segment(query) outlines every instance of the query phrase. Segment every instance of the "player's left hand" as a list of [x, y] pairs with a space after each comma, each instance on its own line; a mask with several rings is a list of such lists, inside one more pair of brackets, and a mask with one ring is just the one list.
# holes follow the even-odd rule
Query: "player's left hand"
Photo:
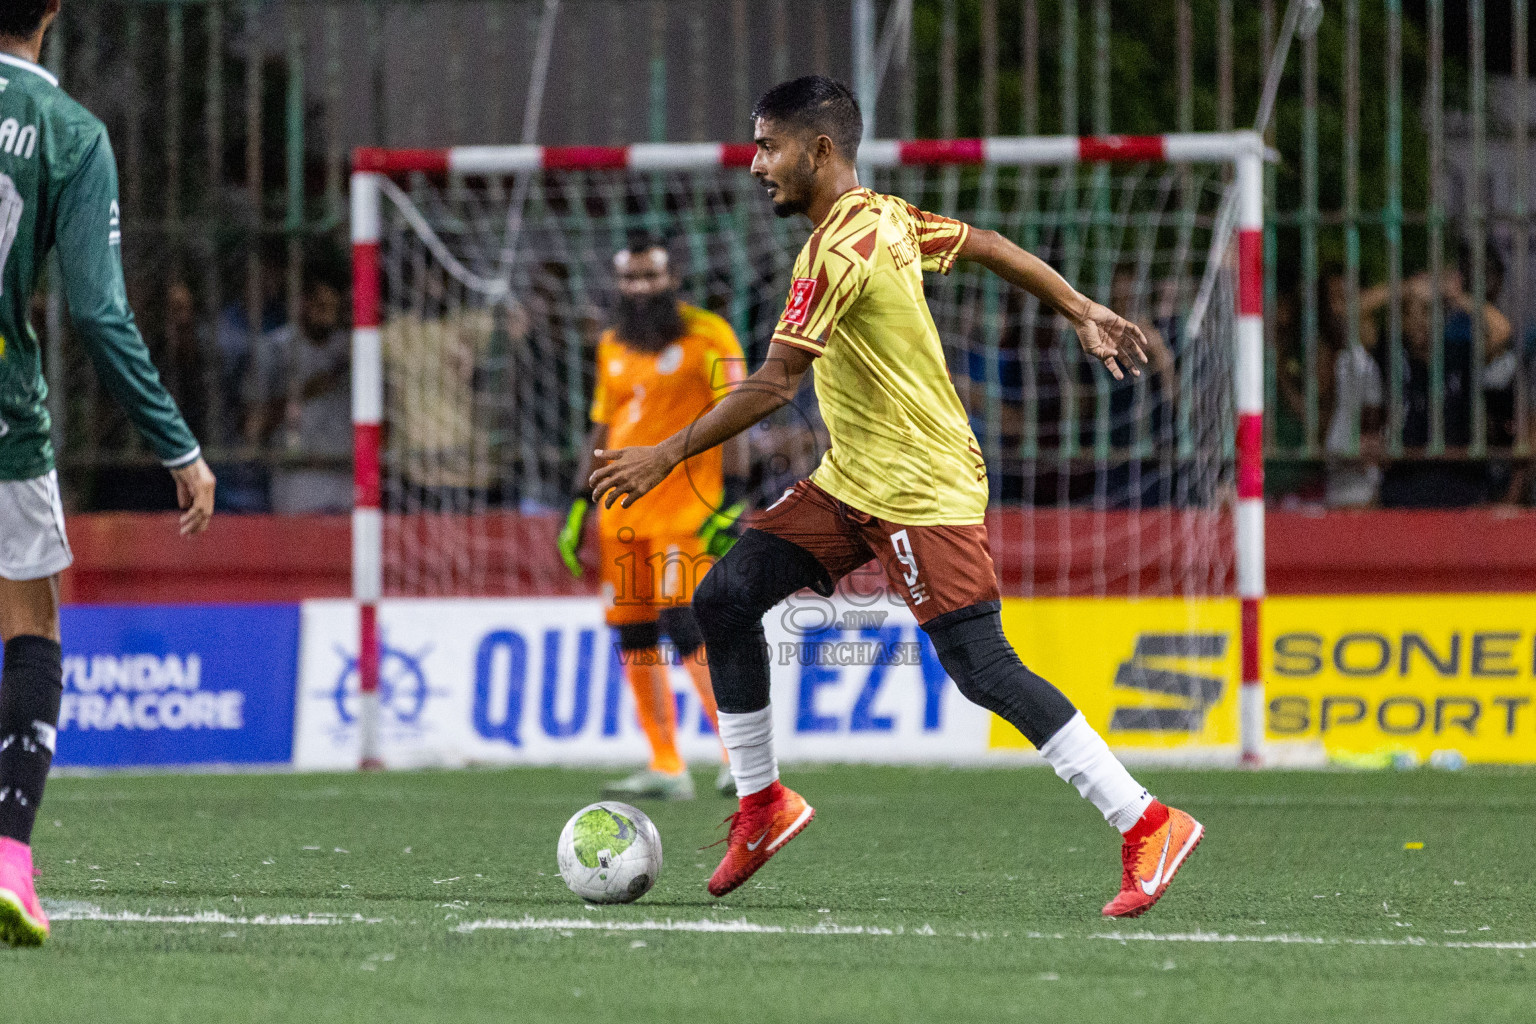
[[623, 508], [628, 508], [639, 498], [658, 485], [676, 465], [664, 454], [658, 445], [610, 450], [596, 449], [593, 456], [594, 469], [589, 479], [594, 504], [601, 503], [603, 508], [610, 508], [618, 501]]
[[180, 534], [185, 537], [203, 532], [207, 527], [213, 513], [216, 479], [204, 459], [200, 457], [191, 464], [170, 470], [177, 486], [178, 506], [184, 510], [180, 520]]
[[1082, 348], [1089, 356], [1102, 362], [1116, 380], [1124, 380], [1121, 363], [1135, 376], [1141, 376], [1141, 367], [1147, 365], [1146, 340], [1138, 327], [1101, 304], [1089, 300], [1083, 315], [1074, 324]]

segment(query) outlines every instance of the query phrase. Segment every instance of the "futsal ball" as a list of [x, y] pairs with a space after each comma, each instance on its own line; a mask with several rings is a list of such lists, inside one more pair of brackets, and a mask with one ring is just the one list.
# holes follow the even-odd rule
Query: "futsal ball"
[[640, 810], [624, 803], [603, 801], [584, 807], [567, 822], [559, 838], [557, 853], [560, 874], [570, 889], [584, 900], [597, 904], [629, 903], [638, 899], [650, 890], [659, 876], [663, 861], [660, 837], [654, 823]]

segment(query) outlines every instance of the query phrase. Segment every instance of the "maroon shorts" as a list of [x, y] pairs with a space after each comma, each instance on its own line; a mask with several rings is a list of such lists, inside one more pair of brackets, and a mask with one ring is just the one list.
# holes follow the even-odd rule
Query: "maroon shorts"
[[749, 527], [781, 538], [811, 553], [828, 573], [828, 592], [837, 581], [874, 558], [879, 560], [891, 585], [900, 593], [920, 624], [966, 607], [1001, 600], [985, 525], [903, 525], [890, 522], [848, 506], [808, 480], [802, 480], [769, 508], [752, 519]]

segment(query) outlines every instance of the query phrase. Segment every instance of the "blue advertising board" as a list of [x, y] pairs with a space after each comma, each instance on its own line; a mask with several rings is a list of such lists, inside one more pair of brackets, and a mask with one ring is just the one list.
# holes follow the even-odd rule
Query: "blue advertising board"
[[291, 762], [300, 617], [298, 605], [249, 605], [79, 606], [63, 608], [61, 621], [64, 683], [55, 766], [96, 767], [287, 764]]

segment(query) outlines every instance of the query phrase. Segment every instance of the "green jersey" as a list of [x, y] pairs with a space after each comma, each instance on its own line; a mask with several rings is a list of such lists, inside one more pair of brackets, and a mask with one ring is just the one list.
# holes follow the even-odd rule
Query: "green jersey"
[[50, 472], [54, 459], [39, 345], [29, 321], [29, 306], [48, 252], [57, 246], [64, 293], [74, 326], [106, 389], [121, 404], [155, 455], [170, 468], [190, 464], [200, 451], [175, 403], [162, 384], [128, 305], [121, 261], [120, 214], [115, 163], [104, 124], [64, 93], [51, 73], [23, 59], [0, 52], [0, 480], [30, 479]]

